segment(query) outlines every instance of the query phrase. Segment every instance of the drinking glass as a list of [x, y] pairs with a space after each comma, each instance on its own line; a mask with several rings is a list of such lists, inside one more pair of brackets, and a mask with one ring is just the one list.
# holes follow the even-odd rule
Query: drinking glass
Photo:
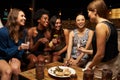
[[44, 70], [45, 66], [43, 62], [37, 62], [35, 65], [35, 69], [36, 75], [35, 75], [37, 80], [43, 80], [44, 78]]
[[51, 62], [52, 61], [52, 57], [49, 52], [44, 52], [45, 62], [45, 64], [47, 64]]
[[[29, 45], [30, 43], [30, 38], [31, 37], [27, 36], [25, 38], [25, 43], [29, 46]], [[28, 48], [26, 51], [26, 55], [27, 54], [31, 53], [29, 51], [29, 47]]]
[[81, 46], [81, 40], [78, 39], [77, 44], [77, 48], [80, 48]]
[[76, 55], [77, 57], [80, 53], [80, 51], [78, 49], [79, 48], [81, 47], [81, 40], [79, 38], [77, 41], [77, 53]]

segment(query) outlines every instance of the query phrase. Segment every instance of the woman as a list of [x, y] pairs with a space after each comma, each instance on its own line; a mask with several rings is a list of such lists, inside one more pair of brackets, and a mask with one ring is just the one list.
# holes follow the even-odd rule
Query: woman
[[79, 13], [76, 17], [76, 21], [77, 29], [74, 30], [70, 32], [69, 39], [69, 43], [67, 51], [67, 58], [68, 62], [72, 65], [77, 65], [81, 67], [84, 67], [85, 66], [87, 62], [89, 57], [88, 54], [81, 53], [78, 49], [82, 46], [83, 47], [86, 49], [89, 49], [90, 48], [93, 34], [93, 31], [85, 27], [85, 19], [84, 15], [80, 14]]
[[49, 43], [50, 37], [50, 33], [48, 29], [49, 27], [48, 28], [49, 22], [49, 11], [48, 11], [44, 9], [40, 9], [36, 11], [34, 17], [34, 18], [36, 22], [36, 26], [32, 27], [28, 29], [28, 35], [29, 35], [31, 39], [30, 42], [30, 52], [26, 57], [25, 55], [26, 59], [24, 60], [28, 61], [25, 63], [28, 63], [27, 69], [31, 69], [31, 68], [35, 67], [35, 63], [42, 58], [44, 58], [44, 54], [45, 50], [44, 50], [46, 47], [46, 43]]
[[20, 67], [21, 65], [20, 59], [21, 59], [23, 52], [24, 54], [24, 49], [28, 49], [28, 45], [21, 42], [25, 41], [24, 40], [23, 37], [22, 26], [26, 25], [25, 24], [25, 20], [26, 21], [25, 15], [23, 11], [18, 9], [12, 9], [9, 13], [7, 23], [5, 27], [0, 28], [0, 68], [1, 78], [0, 80], [11, 80], [11, 77], [13, 74], [13, 78], [12, 80], [19, 80], [18, 77], [18, 76], [21, 71]]
[[107, 10], [108, 12], [106, 5], [103, 0], [95, 0], [89, 4], [87, 10], [88, 8], [88, 16], [90, 17], [90, 21], [98, 24], [96, 25], [95, 30], [95, 35], [94, 35], [92, 43], [93, 43], [93, 57], [92, 61], [88, 67], [87, 69], [93, 69], [94, 66], [95, 76], [95, 78], [100, 78], [102, 77], [101, 72], [104, 68], [109, 69], [111, 69], [113, 72], [113, 78], [114, 80], [120, 68], [119, 62], [118, 59], [118, 41], [117, 32], [115, 28], [115, 27], [112, 22], [110, 22], [107, 18], [108, 13]]
[[52, 16], [50, 20], [50, 25], [52, 29], [51, 34], [52, 41], [50, 42], [50, 46], [51, 44], [52, 42], [52, 46], [49, 47], [53, 48], [51, 47], [54, 47], [52, 51], [53, 53], [52, 52], [53, 56], [53, 62], [57, 61], [61, 61], [62, 62], [64, 57], [65, 57], [67, 49], [68, 44], [69, 30], [67, 29], [63, 29], [62, 26], [61, 18], [58, 16]]

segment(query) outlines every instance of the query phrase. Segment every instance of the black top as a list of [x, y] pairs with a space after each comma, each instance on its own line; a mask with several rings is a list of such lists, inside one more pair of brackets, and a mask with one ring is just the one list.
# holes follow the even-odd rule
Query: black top
[[[40, 38], [44, 38], [45, 37], [44, 34], [46, 32], [46, 28], [45, 30], [38, 30], [37, 28], [38, 35], [35, 37], [33, 39], [34, 45]], [[39, 54], [44, 52], [45, 44], [41, 43], [40, 44], [36, 51], [32, 52], [36, 55], [40, 55]]]
[[62, 29], [58, 30], [54, 29], [52, 29], [51, 35], [52, 39], [56, 37], [55, 36], [56, 34], [59, 40], [59, 43], [56, 45], [54, 50], [52, 51], [58, 51], [65, 47], [66, 45], [65, 39], [64, 30]]
[[[105, 54], [102, 60], [102, 62], [105, 62], [110, 60], [114, 58], [118, 55], [119, 51], [118, 50], [118, 34], [116, 29], [114, 25], [111, 23], [107, 21], [105, 21], [101, 22], [107, 24], [110, 30], [110, 35], [108, 39], [106, 40], [105, 53], [103, 54]], [[93, 49], [93, 57], [95, 55], [97, 50], [96, 39], [96, 32], [93, 37], [92, 43]]]

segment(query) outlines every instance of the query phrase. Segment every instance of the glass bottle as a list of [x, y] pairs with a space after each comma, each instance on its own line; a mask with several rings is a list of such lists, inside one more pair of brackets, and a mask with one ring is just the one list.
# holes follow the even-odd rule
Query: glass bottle
[[94, 71], [92, 70], [85, 70], [83, 76], [83, 80], [94, 80]]
[[102, 80], [112, 80], [112, 74], [113, 74], [111, 70], [109, 69], [103, 69], [102, 72]]
[[117, 80], [120, 80], [120, 71], [117, 75]]
[[52, 61], [52, 55], [50, 55], [50, 52], [44, 52], [45, 62], [45, 64], [51, 63]]
[[39, 61], [35, 64], [36, 68], [35, 72], [36, 70], [36, 79], [38, 80], [40, 80], [44, 79], [44, 70], [45, 64], [44, 59], [43, 61]]

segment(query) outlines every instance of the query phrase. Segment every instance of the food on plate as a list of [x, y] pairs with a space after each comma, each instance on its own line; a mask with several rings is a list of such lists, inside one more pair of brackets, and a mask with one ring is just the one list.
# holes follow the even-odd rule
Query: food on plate
[[69, 69], [67, 68], [63, 69], [58, 66], [57, 66], [54, 71], [54, 75], [55, 74], [58, 76], [69, 76], [71, 73]]
[[58, 76], [64, 76], [64, 73], [63, 72], [55, 71], [55, 74]]
[[63, 71], [65, 76], [69, 76], [71, 73], [69, 69], [64, 69], [64, 71]]

